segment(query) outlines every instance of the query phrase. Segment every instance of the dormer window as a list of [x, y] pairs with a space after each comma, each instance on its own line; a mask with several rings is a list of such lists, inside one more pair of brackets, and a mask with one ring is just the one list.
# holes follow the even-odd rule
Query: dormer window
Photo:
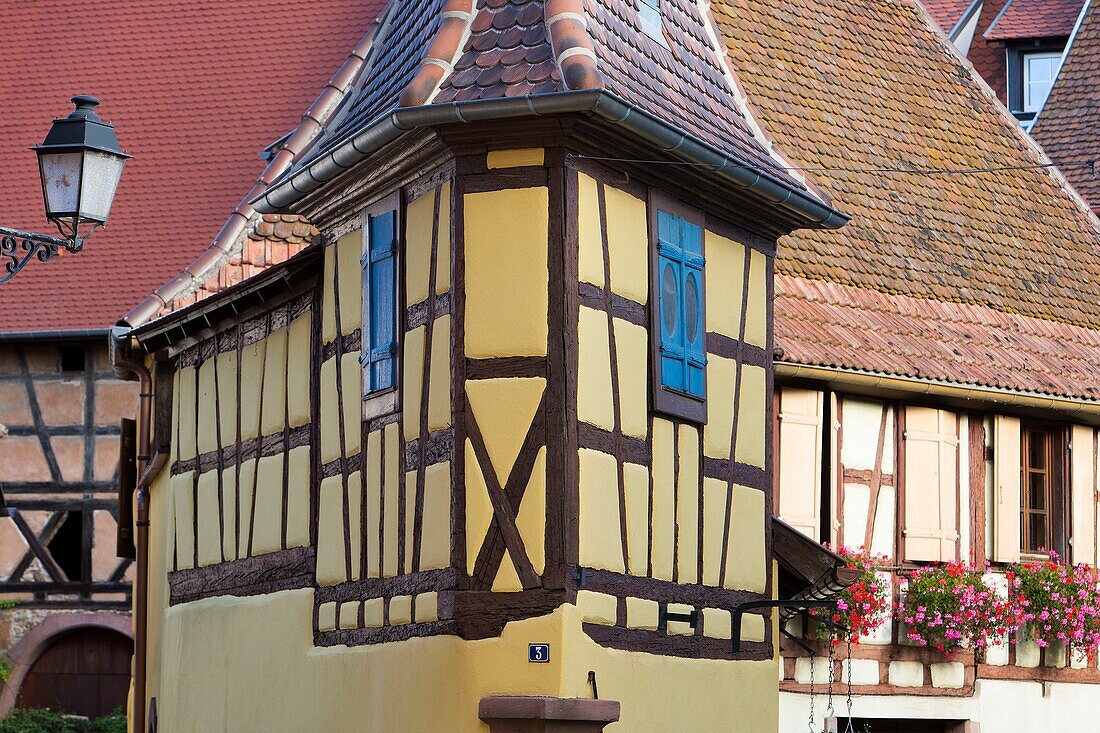
[[637, 0], [641, 28], [645, 34], [662, 45], [667, 45], [663, 32], [663, 24], [661, 10], [661, 0]]

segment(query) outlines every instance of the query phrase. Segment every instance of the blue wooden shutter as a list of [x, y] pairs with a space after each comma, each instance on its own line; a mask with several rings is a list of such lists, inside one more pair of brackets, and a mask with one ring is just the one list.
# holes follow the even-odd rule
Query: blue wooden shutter
[[703, 275], [705, 262], [702, 253], [702, 231], [700, 227], [685, 220], [680, 220], [680, 238], [683, 261], [682, 311], [683, 317], [682, 329], [684, 334], [686, 371], [684, 392], [700, 397], [705, 394], [705, 372], [706, 362]]
[[395, 383], [396, 327], [396, 210], [368, 217], [368, 232], [367, 251], [362, 260], [367, 302], [367, 318], [363, 325], [368, 332], [363, 340], [363, 353], [360, 358], [364, 365], [364, 392], [369, 393], [392, 388]]
[[702, 254], [702, 229], [698, 226], [664, 211], [658, 211], [658, 262], [657, 285], [659, 294], [661, 379], [663, 385], [672, 389], [701, 397], [705, 394], [705, 332], [703, 312], [703, 272], [705, 263]]
[[660, 307], [660, 355], [662, 384], [674, 390], [684, 391], [686, 387], [686, 353], [683, 329], [683, 252], [680, 246], [680, 219], [662, 211], [658, 211], [658, 264], [657, 283]]

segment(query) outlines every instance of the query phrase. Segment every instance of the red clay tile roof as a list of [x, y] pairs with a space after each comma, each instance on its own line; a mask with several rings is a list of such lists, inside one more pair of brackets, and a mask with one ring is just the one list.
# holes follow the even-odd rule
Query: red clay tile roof
[[779, 275], [776, 282], [776, 347], [782, 349], [781, 362], [849, 369], [1073, 398], [1100, 399], [1100, 331], [999, 311], [986, 306], [934, 301], [822, 281]]
[[[1056, 82], [1031, 133], [1054, 162], [1064, 164], [1100, 158], [1100, 45], [1100, 4], [1093, 4], [1083, 21]], [[1065, 166], [1064, 173], [1077, 190], [1095, 209], [1100, 206], [1100, 175], [1088, 168]]]
[[[1100, 227], [1055, 171], [1032, 169], [957, 175], [884, 174], [869, 171], [902, 168], [961, 168], [1041, 163], [1039, 150], [972, 75], [945, 40], [932, 31], [913, 0], [817, 0], [813, 3], [775, 3], [768, 0], [718, 0], [713, 6], [730, 55], [756, 116], [778, 148], [798, 166], [837, 169], [812, 174], [813, 181], [853, 220], [839, 231], [804, 231], [780, 240], [778, 268], [782, 274], [923, 300], [927, 309], [945, 309], [940, 319], [951, 320], [957, 302], [1092, 329], [1100, 329], [1100, 302], [1095, 295], [1100, 276]], [[857, 367], [911, 373], [910, 363], [900, 359], [884, 366], [881, 357], [856, 350], [852, 359]], [[829, 335], [821, 329], [805, 333], [807, 350]], [[1016, 369], [1012, 361], [992, 359], [1004, 377]], [[1091, 383], [1076, 383], [1069, 391], [1090, 395]], [[792, 333], [780, 314], [778, 327]], [[795, 344], [787, 344], [789, 353], [800, 353]]]
[[[599, 77], [609, 91], [674, 125], [800, 189], [802, 185], [785, 172], [757, 138], [738, 106], [736, 89], [724, 74], [723, 59], [708, 37], [708, 23], [693, 0], [664, 0], [662, 9], [667, 48], [642, 33], [635, 4], [616, 0], [576, 0], [577, 11], [585, 17]], [[544, 0], [479, 0], [470, 25], [469, 38], [429, 104], [569, 91], [554, 56]], [[397, 106], [401, 88], [411, 80], [436, 28], [442, 0], [393, 0], [389, 19], [372, 52], [370, 67], [387, 71], [365, 75], [361, 88], [349, 97], [334, 123], [326, 131], [323, 142], [296, 164], [296, 169]]]
[[949, 34], [975, 0], [921, 0], [925, 8], [945, 34]]
[[67, 114], [70, 94], [89, 91], [102, 97], [101, 115], [117, 124], [123, 148], [136, 156], [125, 169], [109, 226], [93, 235], [84, 253], [30, 266], [0, 289], [4, 332], [106, 329], [136, 301], [175, 274], [204, 249], [264, 166], [256, 153], [293, 126], [336, 67], [374, 19], [381, 0], [243, 0], [201, 3], [166, 0], [73, 0], [64, 4], [65, 28], [77, 28], [94, 43], [59, 42], [56, 6], [45, 3], [17, 3], [4, 14], [6, 47], [0, 69], [0, 88], [5, 89], [5, 123], [0, 126], [0, 160], [4, 173], [0, 215], [2, 225], [51, 233], [44, 217], [34, 155], [26, 149], [44, 137], [52, 117]]
[[1084, 4], [1084, 0], [1011, 0], [1001, 15], [984, 31], [984, 35], [991, 40], [1010, 40], [1069, 36]]

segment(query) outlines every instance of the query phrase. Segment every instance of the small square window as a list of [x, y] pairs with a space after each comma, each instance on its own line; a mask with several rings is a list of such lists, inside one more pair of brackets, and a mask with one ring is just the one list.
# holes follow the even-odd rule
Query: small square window
[[398, 257], [400, 229], [399, 191], [364, 210], [364, 252], [361, 259], [363, 292], [363, 316], [361, 364], [363, 368], [363, 395], [365, 399], [378, 394], [393, 392], [397, 385], [397, 361], [399, 337], [399, 282]]
[[86, 348], [82, 345], [70, 345], [59, 347], [59, 356], [60, 370], [63, 372], [83, 372], [86, 367]]
[[654, 374], [654, 409], [690, 420], [704, 423], [706, 416], [706, 342], [704, 272], [705, 266], [702, 215], [677, 202], [655, 194], [651, 201], [651, 234], [653, 253], [651, 326]]

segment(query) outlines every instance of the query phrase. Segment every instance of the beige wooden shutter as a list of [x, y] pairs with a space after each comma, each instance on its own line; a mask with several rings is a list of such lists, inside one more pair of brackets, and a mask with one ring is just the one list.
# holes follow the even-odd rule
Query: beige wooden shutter
[[993, 560], [1003, 562], [1018, 562], [1020, 558], [1021, 539], [1020, 534], [1021, 490], [1021, 431], [1019, 419], [997, 415], [994, 419], [994, 454], [993, 467], [994, 475], [993, 518], [994, 548]]
[[1072, 511], [1071, 534], [1072, 563], [1094, 564], [1096, 544], [1095, 527], [1096, 489], [1096, 461], [1093, 428], [1075, 425], [1072, 429], [1071, 444], [1071, 507]]
[[781, 391], [779, 419], [779, 517], [817, 542], [821, 537], [821, 486], [822, 464], [821, 459], [823, 420], [823, 393], [811, 390], [785, 388]]
[[959, 436], [957, 415], [947, 411], [921, 407], [906, 407], [904, 442], [905, 459], [904, 490], [904, 559], [912, 561], [947, 561], [956, 559], [958, 510], [957, 505]]

